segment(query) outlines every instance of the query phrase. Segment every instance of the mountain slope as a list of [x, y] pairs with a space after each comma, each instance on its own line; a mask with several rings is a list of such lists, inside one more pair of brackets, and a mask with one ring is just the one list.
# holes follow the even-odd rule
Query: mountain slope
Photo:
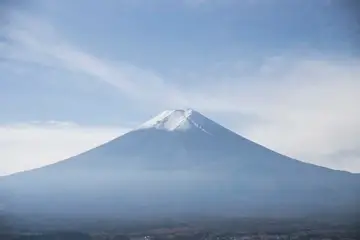
[[164, 112], [130, 132], [112, 141], [79, 155], [55, 164], [4, 178], [0, 183], [11, 194], [7, 203], [7, 208], [17, 212], [40, 212], [58, 214], [96, 214], [119, 215], [125, 217], [164, 216], [182, 213], [197, 214], [243, 215], [275, 213], [280, 211], [284, 216], [314, 211], [327, 212], [336, 209], [340, 211], [352, 211], [359, 199], [359, 176], [345, 172], [332, 170], [295, 160], [279, 154], [246, 139], [221, 126], [193, 110], [185, 109]]

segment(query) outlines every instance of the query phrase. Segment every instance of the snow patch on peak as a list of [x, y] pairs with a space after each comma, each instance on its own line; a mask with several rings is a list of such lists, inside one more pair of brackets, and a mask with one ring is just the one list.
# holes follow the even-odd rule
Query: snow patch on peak
[[145, 129], [152, 128], [170, 131], [174, 131], [177, 130], [181, 131], [185, 131], [193, 127], [195, 127], [209, 134], [211, 134], [202, 128], [200, 124], [194, 121], [195, 120], [191, 117], [195, 114], [202, 115], [189, 108], [188, 109], [168, 110], [165, 111], [141, 125], [138, 129]]

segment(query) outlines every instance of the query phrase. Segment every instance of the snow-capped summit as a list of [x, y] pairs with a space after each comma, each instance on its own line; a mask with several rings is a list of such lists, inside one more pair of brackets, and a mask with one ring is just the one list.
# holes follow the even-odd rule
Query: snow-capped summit
[[153, 128], [161, 130], [172, 131], [185, 131], [192, 128], [196, 128], [210, 134], [207, 130], [205, 130], [202, 124], [206, 118], [198, 112], [190, 108], [182, 109], [168, 110], [164, 111], [158, 115], [142, 124], [138, 129], [146, 129]]

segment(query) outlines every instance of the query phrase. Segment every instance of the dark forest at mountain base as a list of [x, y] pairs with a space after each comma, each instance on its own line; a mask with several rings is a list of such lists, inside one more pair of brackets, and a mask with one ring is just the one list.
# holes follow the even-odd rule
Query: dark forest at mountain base
[[159, 221], [140, 222], [134, 223], [117, 221], [113, 220], [96, 220], [80, 223], [79, 219], [72, 219], [62, 220], [62, 227], [54, 227], [51, 222], [41, 222], [42, 227], [37, 229], [24, 225], [15, 229], [6, 228], [0, 235], [0, 240], [76, 240], [165, 240], [235, 240], [266, 239], [331, 239], [348, 239], [360, 239], [360, 225], [358, 219], [350, 218], [346, 220], [341, 217], [332, 217], [330, 218], [277, 219], [262, 219], [248, 218], [226, 219], [200, 219], [183, 222], [167, 219]]

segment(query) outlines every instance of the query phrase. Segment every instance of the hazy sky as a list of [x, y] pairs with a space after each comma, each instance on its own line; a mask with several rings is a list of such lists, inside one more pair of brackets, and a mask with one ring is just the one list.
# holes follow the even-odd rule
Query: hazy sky
[[142, 123], [165, 109], [191, 107], [223, 125], [252, 140], [289, 156], [328, 167], [360, 173], [360, 60], [357, 47], [356, 27], [350, 11], [335, 0], [160, 0], [109, 0], [105, 1], [87, 0], [32, 0], [26, 4], [1, 6], [0, 57], [0, 175], [40, 166], [58, 161], [109, 140]]

